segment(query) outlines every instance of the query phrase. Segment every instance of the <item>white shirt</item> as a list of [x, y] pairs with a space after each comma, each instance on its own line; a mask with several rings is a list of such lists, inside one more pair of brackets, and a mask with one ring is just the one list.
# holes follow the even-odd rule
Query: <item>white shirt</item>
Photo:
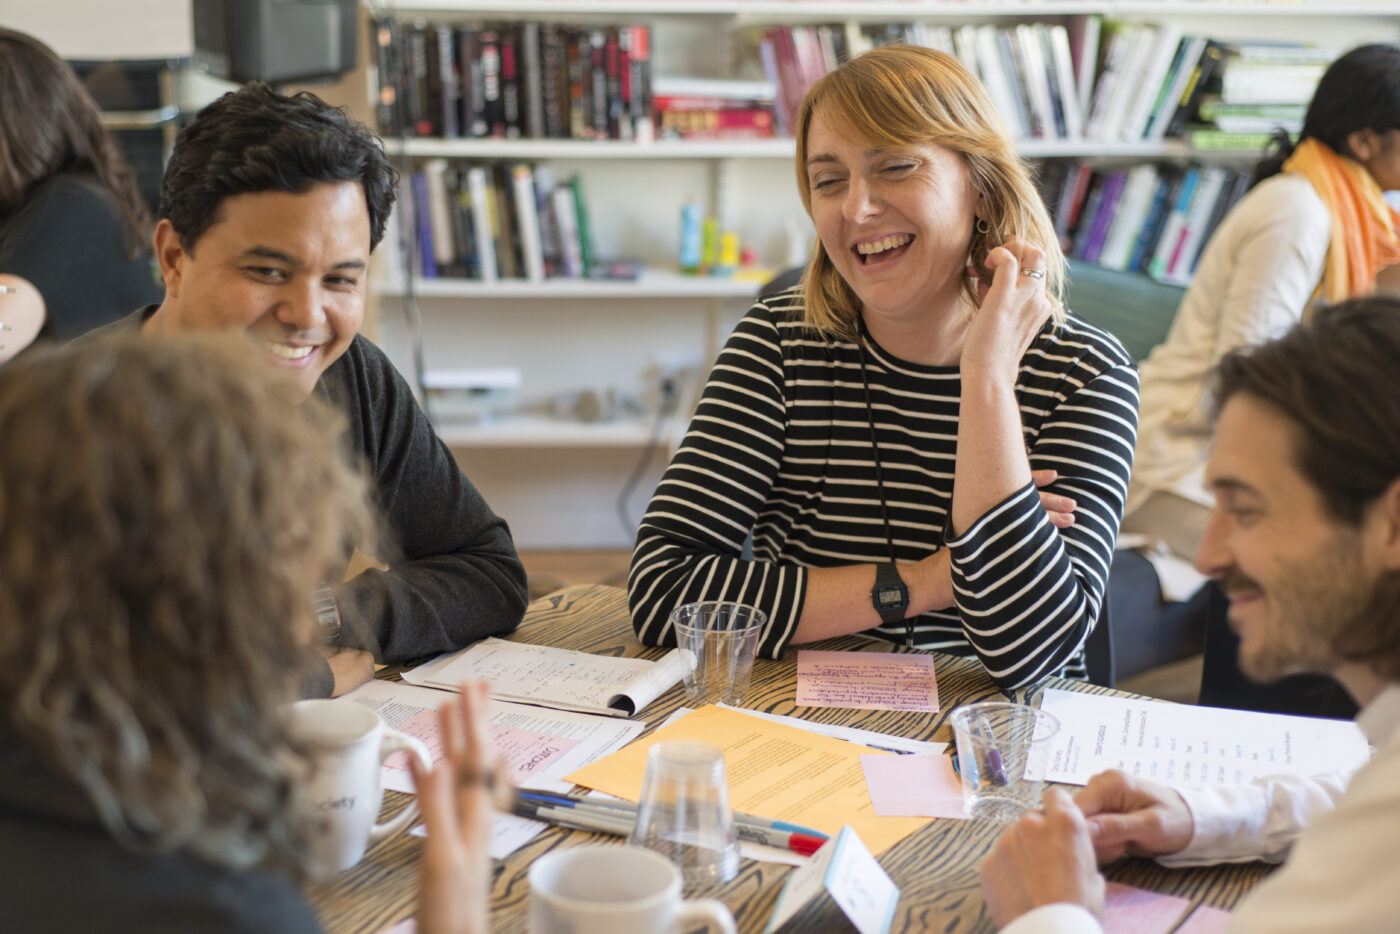
[[1134, 512], [1153, 491], [1170, 492], [1209, 508], [1213, 503], [1202, 479], [1213, 429], [1211, 401], [1204, 391], [1209, 372], [1225, 353], [1238, 347], [1254, 345], [1283, 333], [1300, 320], [1322, 277], [1331, 235], [1329, 210], [1305, 176], [1284, 172], [1259, 183], [1231, 209], [1205, 247], [1194, 278], [1178, 310], [1167, 337], [1142, 364], [1139, 429], [1126, 513]]
[[[1282, 858], [1292, 848], [1286, 864], [1253, 890], [1234, 912], [1228, 934], [1314, 934], [1321, 931], [1345, 931], [1349, 934], [1391, 934], [1400, 929], [1400, 880], [1394, 875], [1400, 863], [1400, 684], [1391, 684], [1361, 712], [1356, 720], [1377, 752], [1347, 783], [1337, 774], [1315, 779], [1279, 777], [1261, 779], [1247, 786], [1195, 789], [1184, 795], [1197, 825], [1189, 847], [1158, 862], [1172, 866]], [[1004, 934], [1100, 934], [1101, 926], [1088, 910], [1076, 905], [1060, 904], [1034, 909], [1004, 928]]]

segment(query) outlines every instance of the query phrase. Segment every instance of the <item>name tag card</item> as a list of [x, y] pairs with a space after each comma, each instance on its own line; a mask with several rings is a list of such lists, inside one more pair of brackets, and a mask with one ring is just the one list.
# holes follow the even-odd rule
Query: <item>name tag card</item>
[[824, 889], [861, 934], [888, 934], [899, 897], [899, 890], [851, 827], [847, 824], [834, 840], [829, 841], [801, 866], [793, 871], [779, 897], [765, 934], [772, 934]]

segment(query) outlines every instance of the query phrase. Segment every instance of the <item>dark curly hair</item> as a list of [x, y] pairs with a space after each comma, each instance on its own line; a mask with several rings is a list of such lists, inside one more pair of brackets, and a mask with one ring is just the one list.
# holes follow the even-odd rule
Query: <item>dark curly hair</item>
[[368, 128], [306, 90], [290, 96], [278, 94], [265, 84], [253, 83], [227, 94], [202, 109], [178, 137], [162, 179], [159, 216], [170, 221], [185, 248], [191, 252], [208, 228], [218, 221], [222, 202], [235, 195], [271, 191], [301, 194], [320, 183], [358, 182], [364, 189], [370, 222], [371, 250], [380, 243], [395, 200], [397, 173], [386, 156], [382, 142]]
[[0, 704], [16, 735], [61, 775], [80, 786], [113, 837], [133, 851], [186, 853], [221, 866], [270, 868], [303, 877], [307, 852], [299, 791], [306, 765], [285, 734], [280, 709], [297, 696], [314, 629], [311, 595], [319, 581], [343, 570], [348, 546], [371, 529], [365, 480], [338, 455], [339, 418], [317, 403], [298, 404], [295, 388], [272, 376], [242, 335], [198, 335], [151, 339], [132, 332], [34, 350], [0, 369], [0, 633]]

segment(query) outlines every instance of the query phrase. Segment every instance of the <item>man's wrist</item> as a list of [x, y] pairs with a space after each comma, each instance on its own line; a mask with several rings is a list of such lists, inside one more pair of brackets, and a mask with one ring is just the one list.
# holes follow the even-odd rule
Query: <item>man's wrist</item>
[[319, 587], [312, 598], [318, 626], [320, 641], [325, 644], [338, 644], [343, 628], [341, 616], [332, 588], [328, 586]]

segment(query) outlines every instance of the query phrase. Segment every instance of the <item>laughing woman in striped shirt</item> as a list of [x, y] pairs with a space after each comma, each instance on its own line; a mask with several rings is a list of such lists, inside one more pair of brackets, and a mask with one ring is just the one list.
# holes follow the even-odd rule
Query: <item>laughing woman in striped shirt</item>
[[680, 604], [702, 600], [741, 600], [767, 612], [759, 653], [776, 659], [787, 645], [851, 633], [978, 658], [1002, 687], [1024, 686], [1052, 674], [1083, 677], [1083, 643], [1097, 620], [1131, 467], [1137, 416], [1137, 376], [1131, 359], [1114, 338], [1066, 313], [1061, 303], [1065, 266], [1048, 215], [983, 88], [954, 58], [929, 49], [891, 45], [866, 53], [828, 74], [809, 90], [796, 120], [798, 185], [819, 238], [801, 284], [755, 306], [736, 328], [718, 358], [683, 443], [665, 473], [639, 529], [629, 580], [629, 602], [636, 632], [648, 644], [673, 643], [669, 613]]

